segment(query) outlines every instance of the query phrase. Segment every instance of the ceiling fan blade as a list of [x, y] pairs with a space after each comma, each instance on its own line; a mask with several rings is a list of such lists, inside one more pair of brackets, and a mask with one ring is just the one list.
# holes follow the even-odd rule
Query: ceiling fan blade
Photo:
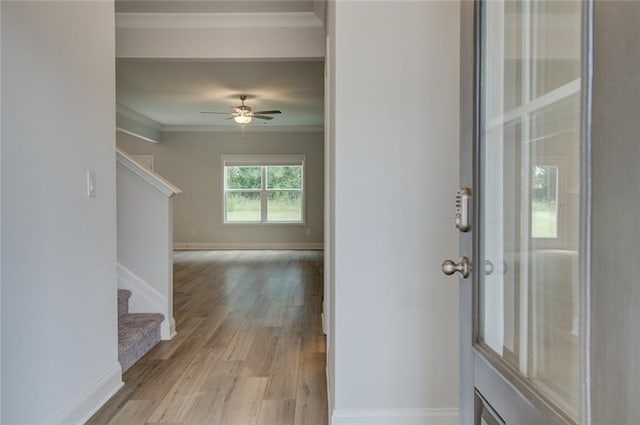
[[283, 113], [279, 110], [268, 110], [266, 111], [257, 111], [253, 113], [257, 115], [274, 114], [279, 114]]
[[271, 120], [275, 117], [273, 117], [262, 115], [253, 115], [252, 118], [254, 118], [266, 120]]
[[227, 115], [231, 113], [227, 112], [219, 112], [205, 111], [200, 112], [203, 114], [222, 114]]

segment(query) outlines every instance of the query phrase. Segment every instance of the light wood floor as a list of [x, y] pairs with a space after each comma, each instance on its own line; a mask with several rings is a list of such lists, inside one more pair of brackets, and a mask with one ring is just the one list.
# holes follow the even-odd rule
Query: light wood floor
[[298, 425], [327, 425], [327, 409], [325, 363], [325, 340], [321, 325], [322, 279], [322, 253], [312, 251], [194, 251], [176, 253], [174, 259], [174, 312], [178, 334], [172, 341], [163, 341], [144, 357], [123, 376], [125, 386], [87, 423], [122, 425], [153, 424]]

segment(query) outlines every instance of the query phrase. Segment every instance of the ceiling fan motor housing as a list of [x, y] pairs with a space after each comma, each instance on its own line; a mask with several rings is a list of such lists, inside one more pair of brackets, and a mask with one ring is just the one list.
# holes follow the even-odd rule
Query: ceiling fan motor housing
[[[228, 119], [234, 118], [236, 122], [244, 124], [250, 123], [253, 118], [257, 118], [263, 120], [271, 120], [274, 118], [268, 115], [277, 114], [281, 114], [281, 110], [266, 110], [254, 112], [253, 113], [252, 108], [244, 104], [244, 102], [247, 98], [247, 95], [240, 95], [239, 97], [242, 103], [241, 105], [236, 106]], [[205, 111], [201, 113], [216, 114], [225, 114], [222, 112]]]

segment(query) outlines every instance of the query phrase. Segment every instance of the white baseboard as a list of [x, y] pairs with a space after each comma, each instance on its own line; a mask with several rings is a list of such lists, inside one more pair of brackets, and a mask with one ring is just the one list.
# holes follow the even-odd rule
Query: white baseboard
[[369, 410], [351, 409], [335, 410], [332, 415], [331, 421], [331, 425], [347, 425], [356, 424], [379, 425], [458, 425], [458, 409], [440, 408], [434, 409], [381, 409]]
[[161, 338], [164, 340], [169, 340], [176, 336], [177, 335], [176, 328], [176, 323], [173, 317], [169, 320], [164, 320], [161, 325], [161, 337], [167, 334], [168, 338]]
[[93, 385], [83, 393], [76, 398], [70, 405], [57, 415], [50, 425], [74, 424], [85, 424], [124, 384], [122, 381], [122, 370], [120, 364], [116, 363]]
[[322, 250], [324, 246], [322, 242], [312, 243], [202, 243], [181, 242], [173, 244], [174, 250]]
[[166, 317], [161, 324], [161, 338], [164, 340], [171, 340], [175, 335], [175, 321], [173, 317], [173, 307], [169, 305], [167, 297], [162, 294], [148, 283], [127, 268], [118, 263], [117, 268], [118, 288], [131, 290], [132, 296], [129, 301], [130, 312], [135, 313], [160, 313]]

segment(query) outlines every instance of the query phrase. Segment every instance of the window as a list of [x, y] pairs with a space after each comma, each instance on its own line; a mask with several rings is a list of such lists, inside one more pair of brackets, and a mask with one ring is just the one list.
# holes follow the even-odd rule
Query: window
[[305, 157], [301, 155], [238, 155], [238, 156], [223, 156], [224, 188], [224, 223], [304, 223], [304, 173]]
[[532, 213], [531, 236], [534, 238], [558, 238], [558, 166], [549, 166], [537, 165], [533, 167], [532, 180]]

